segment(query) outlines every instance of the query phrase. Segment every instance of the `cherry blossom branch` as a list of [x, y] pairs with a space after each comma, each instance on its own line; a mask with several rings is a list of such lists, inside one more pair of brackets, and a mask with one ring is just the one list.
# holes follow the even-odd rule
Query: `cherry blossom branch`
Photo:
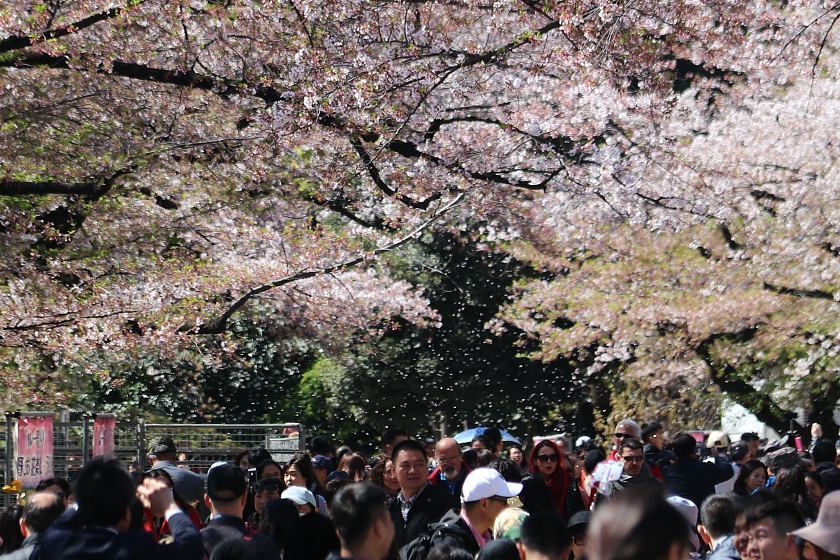
[[411, 198], [392, 189], [382, 178], [371, 157], [365, 149], [361, 141], [356, 136], [350, 136], [350, 143], [356, 151], [369, 175], [374, 183], [383, 193], [392, 198], [409, 207], [416, 209], [426, 210], [431, 203], [441, 198], [442, 193], [438, 192], [422, 200], [418, 201]]
[[83, 195], [88, 196], [95, 195], [101, 187], [100, 183], [96, 182], [72, 183], [67, 183], [52, 181], [26, 181], [4, 180], [0, 182], [0, 196], [31, 196], [55, 194], [62, 195]]
[[13, 35], [0, 40], [0, 53], [23, 49], [37, 44], [69, 35], [107, 20], [117, 17], [126, 10], [137, 6], [146, 0], [130, 0], [127, 6], [118, 6], [91, 15], [78, 21], [66, 24], [59, 27], [35, 34]]
[[774, 285], [767, 282], [763, 282], [763, 289], [782, 295], [790, 295], [796, 297], [818, 299], [832, 301], [835, 299], [834, 294], [826, 291], [817, 289], [811, 290], [800, 289]]
[[[0, 330], [16, 332], [19, 331], [26, 331], [41, 330], [49, 328], [56, 328], [75, 323], [81, 320], [96, 319], [100, 319], [136, 313], [136, 311], [130, 310], [120, 310], [111, 312], [98, 314], [83, 315], [68, 317], [64, 319], [55, 319], [38, 323], [19, 324], [8, 326], [0, 326]], [[71, 312], [56, 315], [55, 317], [71, 315]]]
[[368, 252], [323, 268], [304, 270], [257, 287], [248, 291], [227, 308], [222, 314], [215, 318], [198, 325], [181, 326], [177, 331], [193, 335], [200, 334], [222, 334], [226, 330], [228, 320], [248, 302], [263, 293], [276, 288], [299, 281], [315, 277], [334, 274], [370, 260], [374, 257], [394, 250], [415, 238], [461, 202], [467, 193], [461, 192], [442, 208], [427, 220], [407, 234], [392, 242]]

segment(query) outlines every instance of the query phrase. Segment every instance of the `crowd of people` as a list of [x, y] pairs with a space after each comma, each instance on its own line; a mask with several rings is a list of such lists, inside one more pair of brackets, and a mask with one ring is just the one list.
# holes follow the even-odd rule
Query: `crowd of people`
[[70, 483], [60, 478], [45, 479], [19, 503], [6, 508], [0, 516], [0, 560], [142, 559], [217, 560], [494, 560], [840, 560], [840, 475], [837, 445], [814, 430], [809, 449], [789, 447], [784, 439], [763, 443], [756, 434], [746, 433], [733, 443], [724, 432], [711, 432], [703, 442], [687, 432], [670, 437], [657, 421], [640, 425], [628, 418], [619, 422], [607, 444], [582, 436], [573, 441], [562, 436], [538, 439], [528, 448], [503, 443], [501, 430], [490, 427], [465, 446], [448, 437], [436, 441], [412, 439], [405, 430], [388, 430], [381, 438], [379, 453], [369, 460], [345, 446], [335, 449], [324, 437], [311, 438], [307, 451], [279, 464], [264, 448], [244, 450], [230, 461], [214, 463], [204, 475], [179, 466], [176, 445], [171, 437], [157, 437], [149, 447], [150, 470], [130, 474], [116, 458], [96, 457]]

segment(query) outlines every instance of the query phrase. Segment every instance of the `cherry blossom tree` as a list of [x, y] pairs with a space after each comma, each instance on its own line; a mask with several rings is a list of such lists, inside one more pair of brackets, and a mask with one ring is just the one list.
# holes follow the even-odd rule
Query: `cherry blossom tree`
[[[50, 370], [40, 360], [81, 360], [92, 347], [120, 354], [142, 347], [164, 349], [189, 345], [192, 336], [225, 333], [230, 318], [258, 297], [278, 312], [336, 342], [344, 332], [371, 328], [394, 316], [428, 327], [439, 320], [418, 288], [393, 280], [377, 259], [430, 228], [465, 229], [479, 221], [488, 247], [508, 249], [557, 274], [557, 283], [521, 287], [523, 310], [542, 289], [585, 309], [563, 336], [523, 320], [514, 308], [506, 318], [545, 342], [543, 353], [556, 355], [590, 347], [649, 373], [656, 359], [668, 360], [668, 380], [702, 375], [723, 341], [800, 308], [778, 333], [804, 333], [809, 305], [818, 317], [813, 339], [836, 340], [837, 232], [835, 27], [840, 5], [818, 1], [529, 1], [215, 0], [11, 1], [0, 12], [0, 241], [3, 253], [0, 328], [4, 372], [31, 368], [28, 387]], [[645, 239], [661, 266], [684, 266], [680, 246], [705, 256], [689, 270], [712, 276], [681, 281], [707, 292], [706, 306], [672, 301], [674, 277], [656, 266], [636, 266], [645, 253], [626, 246]], [[639, 333], [660, 320], [690, 334], [639, 344]], [[605, 283], [605, 297], [577, 293], [562, 281], [579, 277]], [[635, 304], [630, 319], [613, 310], [613, 295]], [[816, 354], [792, 372], [809, 381]], [[837, 346], [817, 342], [830, 361]], [[607, 264], [595, 275], [590, 259]]]

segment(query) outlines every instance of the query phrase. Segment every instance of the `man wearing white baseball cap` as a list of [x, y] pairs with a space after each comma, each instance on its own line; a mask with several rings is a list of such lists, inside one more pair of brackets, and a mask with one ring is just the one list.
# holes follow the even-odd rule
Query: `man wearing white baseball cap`
[[451, 510], [441, 518], [439, 525], [446, 525], [446, 531], [435, 531], [433, 538], [433, 548], [443, 545], [448, 545], [462, 548], [474, 555], [493, 537], [491, 532], [495, 519], [507, 506], [508, 499], [516, 496], [522, 491], [522, 484], [507, 482], [497, 470], [489, 468], [476, 468], [468, 474], [463, 484], [461, 498], [462, 506], [459, 514]]

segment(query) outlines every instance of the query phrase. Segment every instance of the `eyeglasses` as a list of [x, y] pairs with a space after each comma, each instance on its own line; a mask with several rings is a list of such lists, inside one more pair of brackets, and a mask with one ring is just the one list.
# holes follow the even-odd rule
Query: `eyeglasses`
[[626, 462], [631, 462], [635, 463], [644, 461], [644, 457], [642, 456], [623, 456], [620, 458]]
[[537, 460], [541, 462], [557, 462], [558, 460], [558, 455], [556, 454], [546, 454], [542, 455], [537, 455]]
[[584, 534], [576, 535], [572, 537], [574, 544], [579, 546], [583, 546], [585, 545], [587, 541], [587, 540], [585, 532]]

